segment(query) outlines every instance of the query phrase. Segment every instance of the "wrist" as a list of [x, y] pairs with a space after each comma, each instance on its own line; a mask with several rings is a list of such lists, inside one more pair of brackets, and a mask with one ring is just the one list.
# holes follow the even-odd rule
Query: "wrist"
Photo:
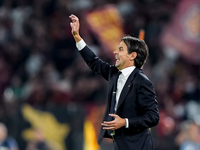
[[126, 119], [122, 119], [124, 120], [123, 126], [126, 126]]
[[81, 41], [82, 38], [81, 38], [79, 34], [75, 34], [77, 35], [73, 35], [74, 38], [77, 44], [80, 40]]

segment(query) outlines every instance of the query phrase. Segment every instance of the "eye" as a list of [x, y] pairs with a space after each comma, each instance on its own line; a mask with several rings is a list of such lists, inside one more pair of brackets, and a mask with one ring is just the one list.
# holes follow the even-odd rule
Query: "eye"
[[119, 51], [123, 51], [123, 48], [121, 47], [120, 46]]

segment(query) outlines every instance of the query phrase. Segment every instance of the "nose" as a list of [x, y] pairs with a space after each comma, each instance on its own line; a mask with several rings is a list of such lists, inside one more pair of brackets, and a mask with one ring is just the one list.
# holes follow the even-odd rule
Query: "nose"
[[117, 54], [117, 50], [115, 50], [114, 49], [113, 54]]

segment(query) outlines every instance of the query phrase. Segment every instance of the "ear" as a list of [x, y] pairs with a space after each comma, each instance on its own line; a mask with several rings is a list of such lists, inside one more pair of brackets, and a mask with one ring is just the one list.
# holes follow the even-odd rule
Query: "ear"
[[132, 61], [137, 57], [137, 53], [136, 52], [132, 52], [130, 55], [129, 59]]

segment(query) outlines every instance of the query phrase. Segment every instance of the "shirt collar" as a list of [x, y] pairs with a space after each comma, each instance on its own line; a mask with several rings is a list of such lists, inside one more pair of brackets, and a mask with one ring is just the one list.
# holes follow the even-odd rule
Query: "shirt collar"
[[124, 69], [120, 70], [124, 76], [130, 75], [132, 71], [137, 67], [133, 66], [130, 66], [132, 67], [128, 67]]

